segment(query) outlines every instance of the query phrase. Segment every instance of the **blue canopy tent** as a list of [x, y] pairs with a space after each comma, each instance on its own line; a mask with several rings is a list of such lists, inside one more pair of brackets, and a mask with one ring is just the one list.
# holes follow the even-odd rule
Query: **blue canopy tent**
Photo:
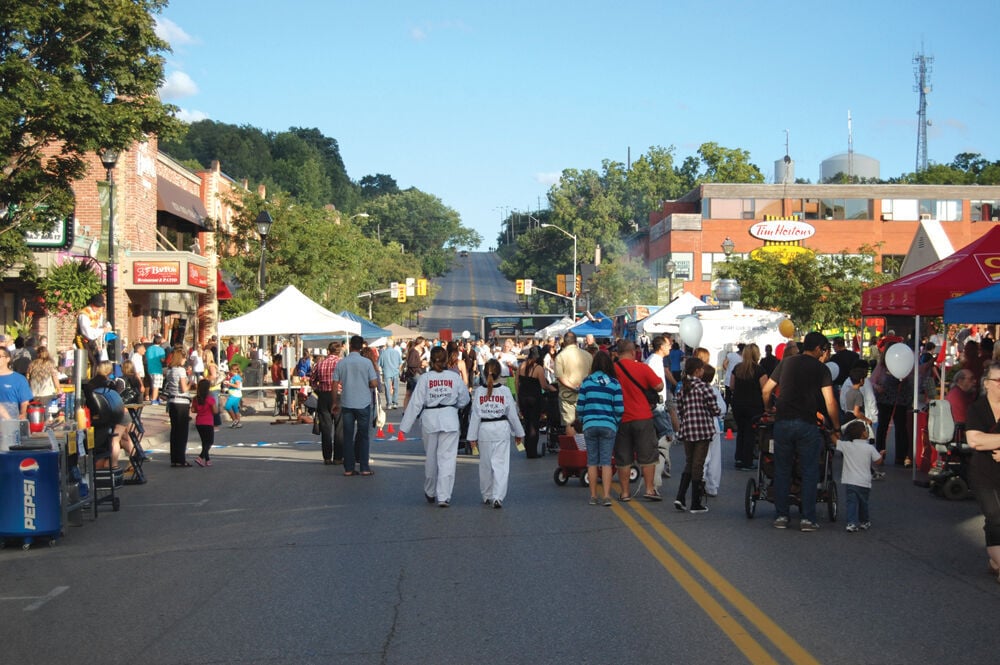
[[[392, 332], [378, 326], [372, 322], [352, 312], [346, 310], [339, 313], [340, 316], [360, 324], [361, 328], [360, 335], [368, 342], [384, 337], [392, 336]], [[319, 334], [313, 335], [303, 335], [302, 339], [313, 344], [321, 343], [325, 343], [333, 339], [344, 339], [347, 335], [340, 336], [340, 335], [335, 336]]]
[[944, 323], [1000, 323], [1000, 284], [995, 284], [985, 288], [954, 298], [944, 300]]
[[611, 338], [613, 335], [613, 320], [605, 314], [598, 312], [593, 318], [593, 320], [584, 321], [570, 329], [578, 338], [591, 334], [596, 338]]

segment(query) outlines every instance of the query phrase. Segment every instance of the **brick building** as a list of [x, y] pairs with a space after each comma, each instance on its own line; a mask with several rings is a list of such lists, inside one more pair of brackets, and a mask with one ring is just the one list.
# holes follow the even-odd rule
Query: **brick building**
[[[231, 227], [234, 212], [228, 201], [234, 190], [246, 188], [223, 174], [217, 161], [208, 170], [193, 172], [157, 149], [155, 137], [122, 151], [114, 168], [115, 291], [114, 296], [116, 329], [127, 343], [160, 334], [186, 347], [204, 344], [218, 326], [218, 299], [228, 297], [219, 273], [214, 231]], [[92, 264], [106, 284], [108, 219], [109, 211], [105, 168], [96, 154], [88, 156], [89, 174], [72, 186], [77, 201], [72, 220], [67, 220], [64, 241], [59, 245], [27, 239], [43, 275], [50, 267], [72, 259]], [[0, 290], [0, 324], [20, 320], [38, 296], [34, 283], [19, 280], [16, 269], [5, 275]], [[70, 348], [75, 330], [75, 317], [38, 316], [35, 321], [35, 334], [48, 336], [50, 350], [63, 351]]]
[[[956, 249], [984, 235], [1000, 217], [1000, 186], [748, 184], [704, 184], [676, 200], [663, 202], [661, 209], [650, 215], [648, 227], [627, 238], [631, 255], [643, 259], [660, 288], [664, 305], [671, 281], [675, 295], [684, 289], [702, 298], [712, 294], [714, 265], [726, 259], [722, 246], [727, 237], [733, 241], [733, 255], [746, 255], [763, 246], [775, 229], [767, 224], [771, 219], [800, 221], [804, 237], [780, 240], [808, 248], [818, 255], [856, 252], [863, 244], [872, 246], [880, 258], [891, 258], [899, 266], [911, 245], [921, 220], [936, 219]], [[675, 267], [672, 281], [666, 269], [670, 260]]]

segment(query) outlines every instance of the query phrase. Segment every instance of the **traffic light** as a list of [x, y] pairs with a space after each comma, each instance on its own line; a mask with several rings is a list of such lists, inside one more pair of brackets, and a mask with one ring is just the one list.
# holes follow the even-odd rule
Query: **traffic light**
[[519, 295], [524, 294], [524, 279], [517, 279], [515, 285], [515, 292]]
[[557, 274], [557, 293], [565, 295], [567, 291], [566, 286], [566, 275], [561, 273]]
[[523, 287], [524, 295], [528, 296], [532, 295], [533, 289], [533, 280], [529, 279], [525, 279], [523, 282]]
[[397, 302], [399, 303], [403, 303], [407, 302], [407, 295], [405, 285], [400, 285], [398, 289]]
[[578, 295], [582, 292], [582, 275], [578, 273], [576, 276], [575, 287], [575, 294]]
[[417, 280], [416, 293], [417, 296], [426, 296], [427, 294], [428, 280], [424, 278], [420, 278]]

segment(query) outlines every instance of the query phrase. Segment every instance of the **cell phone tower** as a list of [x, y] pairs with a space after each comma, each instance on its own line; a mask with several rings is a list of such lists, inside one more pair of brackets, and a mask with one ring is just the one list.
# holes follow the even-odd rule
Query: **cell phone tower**
[[933, 90], [930, 81], [934, 56], [925, 56], [922, 45], [921, 50], [913, 59], [914, 71], [916, 82], [914, 90], [919, 93], [918, 126], [916, 162], [916, 172], [921, 172], [927, 170], [927, 128], [931, 123], [927, 118], [927, 95]]

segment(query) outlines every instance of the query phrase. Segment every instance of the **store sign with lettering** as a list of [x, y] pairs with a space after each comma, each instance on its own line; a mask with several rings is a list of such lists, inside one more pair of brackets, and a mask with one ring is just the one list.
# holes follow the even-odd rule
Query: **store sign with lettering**
[[188, 284], [195, 287], [206, 288], [208, 287], [208, 281], [207, 270], [203, 267], [193, 263], [188, 263]]
[[789, 220], [760, 221], [749, 228], [749, 234], [754, 237], [766, 241], [778, 242], [802, 240], [811, 237], [815, 234], [815, 228], [807, 223]]
[[134, 284], [159, 285], [180, 285], [180, 263], [176, 261], [137, 261], [133, 263]]

